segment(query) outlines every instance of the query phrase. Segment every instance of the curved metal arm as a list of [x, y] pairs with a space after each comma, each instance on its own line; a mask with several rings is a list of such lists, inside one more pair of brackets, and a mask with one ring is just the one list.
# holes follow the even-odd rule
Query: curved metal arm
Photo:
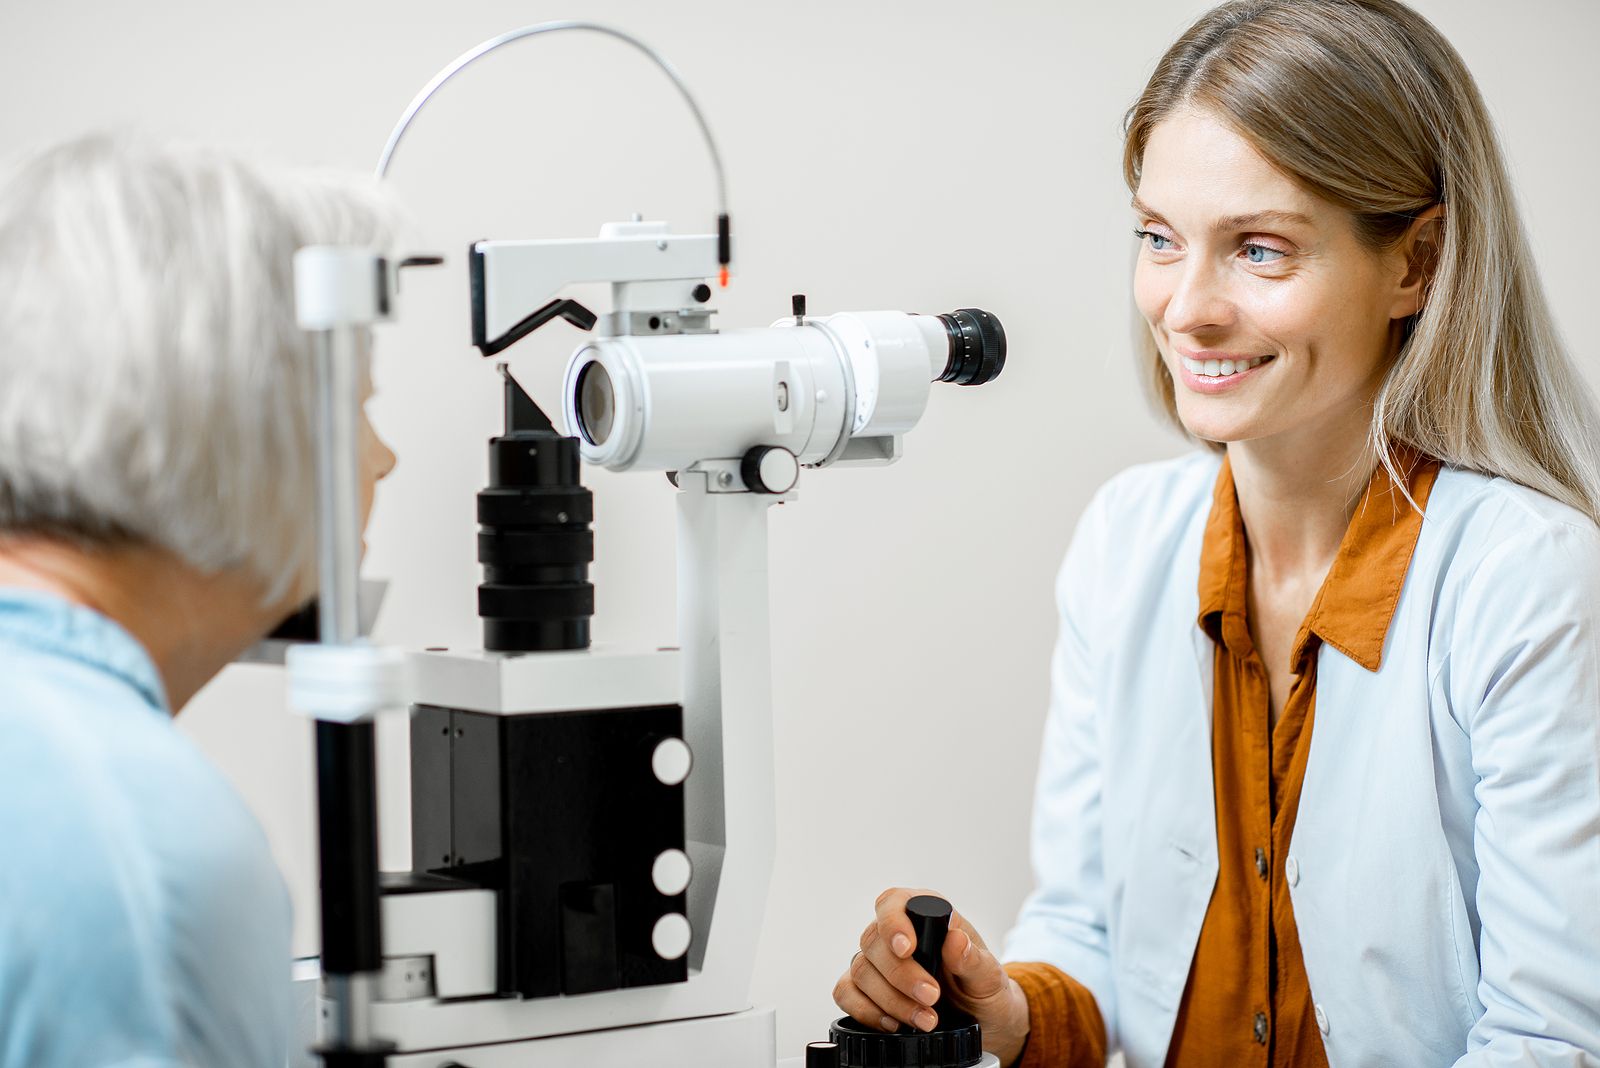
[[415, 97], [391, 132], [380, 157], [375, 174], [380, 179], [385, 177], [400, 142], [412, 121], [435, 92], [459, 72], [483, 56], [514, 41], [547, 33], [572, 30], [595, 32], [621, 40], [643, 53], [659, 67], [673, 83], [689, 108], [702, 134], [712, 161], [716, 179], [719, 215], [728, 214], [726, 180], [721, 156], [708, 124], [698, 104], [680, 74], [664, 57], [640, 40], [624, 31], [602, 24], [578, 20], [561, 20], [535, 24], [510, 31], [485, 41], [459, 56], [437, 74]]

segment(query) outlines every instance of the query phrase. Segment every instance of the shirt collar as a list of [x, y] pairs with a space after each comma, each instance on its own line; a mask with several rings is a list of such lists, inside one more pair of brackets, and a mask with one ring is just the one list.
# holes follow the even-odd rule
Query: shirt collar
[[[1391, 456], [1403, 482], [1399, 487], [1380, 464], [1355, 509], [1334, 560], [1295, 641], [1291, 662], [1297, 665], [1312, 651], [1313, 636], [1336, 648], [1369, 671], [1378, 671], [1386, 638], [1422, 526], [1422, 515], [1440, 463], [1409, 448], [1396, 447]], [[1229, 463], [1225, 457], [1218, 475], [1204, 537], [1199, 582], [1199, 625], [1216, 640], [1237, 651], [1249, 642], [1246, 620], [1248, 548]]]
[[0, 587], [0, 643], [31, 649], [77, 661], [110, 674], [132, 686], [158, 713], [171, 716], [165, 690], [157, 669], [143, 646], [118, 624], [103, 615], [47, 592]]

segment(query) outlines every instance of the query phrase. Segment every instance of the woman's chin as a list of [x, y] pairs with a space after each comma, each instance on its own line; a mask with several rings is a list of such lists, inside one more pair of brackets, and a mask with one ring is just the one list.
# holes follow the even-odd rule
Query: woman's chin
[[1201, 441], [1217, 445], [1226, 445], [1230, 443], [1248, 440], [1259, 435], [1253, 427], [1233, 420], [1223, 420], [1212, 418], [1183, 419], [1183, 424], [1190, 435]]

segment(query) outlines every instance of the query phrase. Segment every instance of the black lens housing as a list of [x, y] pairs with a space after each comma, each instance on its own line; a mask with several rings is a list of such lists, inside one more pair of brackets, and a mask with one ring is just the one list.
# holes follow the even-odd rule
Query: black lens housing
[[962, 385], [981, 385], [996, 379], [1003, 369], [1006, 357], [1006, 336], [998, 318], [984, 310], [967, 308], [936, 316], [944, 324], [949, 340], [949, 353], [945, 370], [937, 380]]
[[478, 558], [484, 569], [484, 581], [479, 587], [478, 603], [486, 650], [527, 652], [584, 649], [590, 645], [590, 621], [594, 612], [594, 589], [587, 572], [594, 558], [592, 494], [581, 484], [579, 440], [556, 433], [548, 420], [507, 373], [506, 433], [489, 441], [490, 484], [477, 494]]

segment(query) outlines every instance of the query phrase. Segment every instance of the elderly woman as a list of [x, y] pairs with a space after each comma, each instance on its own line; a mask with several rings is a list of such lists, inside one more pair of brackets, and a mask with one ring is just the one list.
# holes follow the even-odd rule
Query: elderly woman
[[[1005, 1064], [1086, 1068], [1120, 1047], [1129, 1066], [1600, 1066], [1600, 420], [1551, 323], [1486, 108], [1461, 58], [1428, 22], [1396, 0], [1235, 0], [1206, 13], [1165, 55], [1128, 117], [1125, 164], [1139, 254], [1132, 289], [1146, 325], [1148, 377], [1165, 412], [1204, 448], [1186, 459], [1129, 470], [1098, 493], [1080, 522], [1057, 584], [1061, 625], [1034, 812], [1033, 851], [1037, 882], [999, 961], [969, 922], [957, 921], [943, 947], [951, 1002], [983, 1023], [987, 1047]], [[906, 889], [886, 890], [834, 997], [855, 1019], [872, 1028], [935, 1028], [939, 986], [913, 959]]]
[[[237, 794], [171, 721], [206, 682], [314, 592], [312, 360], [293, 319], [291, 254], [310, 243], [387, 244], [393, 213], [376, 191], [257, 169], [227, 156], [97, 138], [60, 147], [29, 162], [0, 185], [0, 739], [0, 814], [6, 861], [0, 868], [0, 1067], [89, 1068], [99, 1065], [282, 1066], [289, 1032], [289, 901], [261, 830]], [[366, 502], [395, 459], [366, 427], [363, 466]]]

